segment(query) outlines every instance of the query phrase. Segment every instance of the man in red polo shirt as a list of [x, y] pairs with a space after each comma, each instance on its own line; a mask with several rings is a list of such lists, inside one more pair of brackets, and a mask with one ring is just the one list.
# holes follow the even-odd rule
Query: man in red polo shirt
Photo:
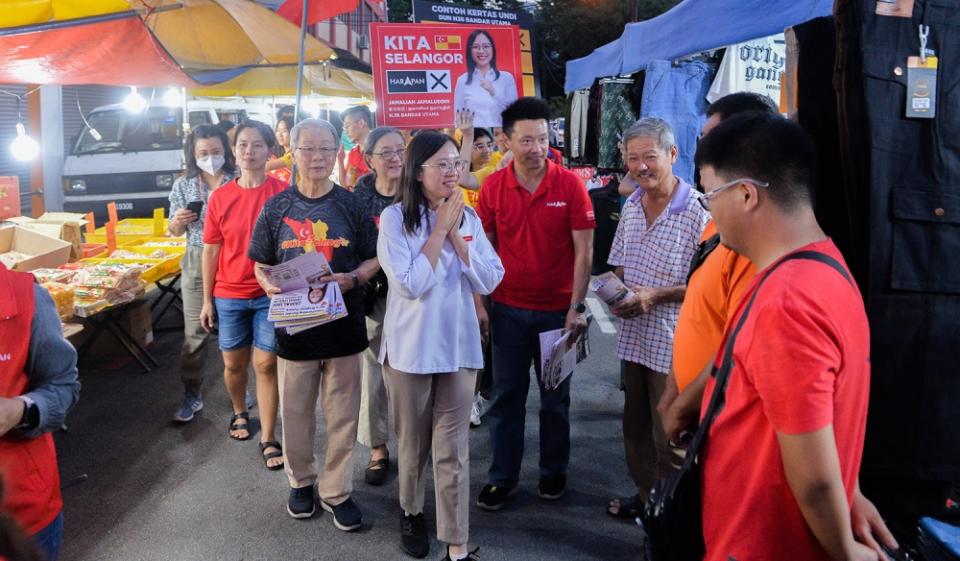
[[[723, 406], [710, 427], [702, 464], [702, 519], [707, 561], [793, 559], [814, 561], [834, 559], [877, 560], [879, 553], [856, 541], [851, 524], [851, 506], [862, 456], [869, 391], [869, 328], [862, 298], [836, 247], [818, 225], [812, 207], [814, 145], [799, 126], [777, 115], [746, 113], [726, 119], [701, 140], [696, 157], [705, 194], [701, 201], [711, 211], [723, 244], [752, 261], [764, 283], [751, 282], [727, 328], [716, 364], [728, 360], [726, 338], [736, 333], [732, 348], [732, 368], [724, 394]], [[712, 398], [716, 380], [708, 380], [703, 403]], [[785, 257], [802, 252], [811, 257], [780, 263]]]
[[27, 273], [11, 272], [0, 264], [0, 475], [4, 490], [0, 510], [12, 516], [26, 534], [32, 537], [51, 561], [56, 561], [61, 541], [63, 521], [59, 474], [52, 432], [61, 426], [68, 410], [77, 402], [80, 386], [77, 378], [76, 351], [63, 337], [60, 319], [49, 293], [34, 282], [33, 276]]
[[[498, 511], [517, 487], [524, 444], [524, 424], [531, 363], [539, 370], [539, 332], [562, 328], [579, 331], [586, 328], [584, 301], [591, 267], [594, 214], [585, 186], [575, 174], [547, 160], [549, 106], [540, 99], [524, 96], [502, 112], [503, 130], [514, 159], [508, 166], [487, 178], [481, 190], [477, 211], [503, 263], [506, 276], [492, 296], [490, 316], [494, 362], [491, 406], [487, 413], [494, 452], [487, 483], [477, 499], [479, 508]], [[538, 495], [545, 500], [557, 500], [564, 494], [570, 447], [569, 429], [570, 378], [553, 391], [540, 386], [540, 477]]]

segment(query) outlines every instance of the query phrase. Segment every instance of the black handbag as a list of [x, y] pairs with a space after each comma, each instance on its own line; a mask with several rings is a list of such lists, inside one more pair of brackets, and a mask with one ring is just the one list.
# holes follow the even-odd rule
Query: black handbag
[[684, 461], [679, 470], [660, 480], [655, 484], [641, 514], [641, 522], [647, 537], [645, 550], [649, 561], [702, 561], [705, 555], [702, 523], [700, 487], [700, 456], [703, 451], [710, 428], [724, 404], [726, 386], [733, 367], [733, 350], [736, 338], [744, 324], [763, 282], [781, 265], [789, 260], [802, 259], [818, 261], [834, 268], [853, 285], [852, 279], [842, 265], [834, 259], [822, 253], [813, 251], [801, 251], [786, 256], [769, 269], [758, 282], [735, 327], [725, 342], [722, 364], [712, 372], [716, 382], [707, 409], [687, 450]]

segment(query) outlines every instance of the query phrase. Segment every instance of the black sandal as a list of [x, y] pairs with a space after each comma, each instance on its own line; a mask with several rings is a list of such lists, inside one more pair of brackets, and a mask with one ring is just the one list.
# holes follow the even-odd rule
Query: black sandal
[[619, 503], [616, 513], [611, 512], [612, 505], [608, 502], [607, 512], [609, 515], [616, 518], [633, 520], [640, 515], [644, 507], [645, 502], [641, 499], [639, 495], [634, 496], [611, 499], [611, 502], [615, 500]]
[[[283, 456], [282, 448], [279, 442], [273, 441], [269, 441], [265, 442], [260, 442], [259, 445], [260, 450], [264, 463], [268, 470], [274, 471], [282, 469], [285, 466], [283, 462], [273, 466], [270, 466], [268, 462], [271, 459]], [[265, 452], [266, 449], [271, 447], [277, 449], [271, 452]]]
[[[243, 412], [234, 414], [231, 416], [229, 428], [230, 433], [229, 436], [233, 439], [242, 441], [249, 440], [251, 436], [251, 432], [249, 429], [249, 413], [245, 411]], [[242, 438], [233, 435], [231, 431], [238, 431], [243, 430], [247, 431], [247, 436]], [[236, 422], [241, 419], [247, 422], [243, 424]]]

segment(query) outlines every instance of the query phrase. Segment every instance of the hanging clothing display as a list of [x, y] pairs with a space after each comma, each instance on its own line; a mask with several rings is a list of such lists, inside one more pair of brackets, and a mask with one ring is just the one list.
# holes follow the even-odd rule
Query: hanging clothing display
[[668, 122], [672, 126], [679, 153], [679, 157], [673, 167], [674, 175], [692, 184], [694, 176], [694, 157], [697, 139], [703, 124], [706, 120], [706, 111], [708, 104], [705, 97], [716, 69], [716, 65], [697, 60], [676, 64], [666, 61], [653, 61], [647, 65], [640, 112], [642, 117], [658, 117]]
[[589, 89], [580, 89], [573, 92], [571, 96], [570, 113], [566, 121], [566, 129], [568, 132], [568, 137], [565, 141], [569, 147], [568, 156], [573, 159], [582, 158], [585, 154], [590, 103], [589, 100]]
[[729, 94], [739, 92], [752, 92], [770, 97], [776, 104], [780, 105], [781, 73], [785, 72], [786, 60], [786, 45], [784, 33], [770, 36], [729, 46], [726, 50], [714, 80], [707, 95], [707, 100], [711, 103]]
[[[837, 30], [836, 76], [843, 185], [852, 233], [848, 262], [864, 295], [871, 326], [871, 400], [860, 481], [865, 495], [873, 499], [902, 545], [913, 545], [919, 516], [940, 514], [952, 482], [960, 479], [960, 380], [957, 370], [956, 348], [960, 347], [960, 258], [960, 115], [953, 109], [960, 106], [960, 43], [958, 2], [915, 0], [901, 15], [881, 15], [890, 7], [875, 0], [837, 0], [835, 11]], [[912, 65], [922, 57], [938, 57], [935, 88], [920, 91]], [[928, 101], [928, 118], [905, 117], [919, 97]]]
[[623, 163], [621, 153], [618, 145], [625, 130], [635, 123], [638, 118], [637, 109], [631, 99], [631, 89], [633, 79], [606, 79], [600, 81], [601, 93], [599, 126], [598, 167], [604, 169], [623, 169]]

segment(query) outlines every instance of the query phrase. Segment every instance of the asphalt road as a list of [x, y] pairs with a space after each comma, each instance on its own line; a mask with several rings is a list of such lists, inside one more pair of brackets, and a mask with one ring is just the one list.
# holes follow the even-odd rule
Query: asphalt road
[[[226, 434], [230, 408], [221, 377], [222, 365], [218, 353], [211, 353], [206, 366], [205, 409], [193, 422], [179, 427], [169, 421], [182, 396], [176, 364], [182, 337], [177, 329], [158, 333], [151, 349], [162, 365], [146, 375], [135, 362], [88, 359], [81, 364], [82, 398], [67, 420], [69, 430], [56, 436], [63, 483], [86, 476], [64, 489], [66, 523], [61, 558], [66, 561], [213, 560], [411, 560], [399, 550], [399, 509], [395, 465], [387, 484], [379, 488], [366, 485], [361, 474], [369, 453], [358, 444], [355, 459], [354, 497], [364, 514], [364, 528], [352, 534], [336, 530], [326, 512], [306, 521], [292, 519], [285, 511], [288, 486], [284, 472], [269, 472], [262, 466], [255, 439], [245, 442], [231, 441]], [[622, 394], [618, 388], [619, 367], [615, 357], [615, 320], [599, 316], [591, 329], [592, 355], [575, 372], [572, 387], [572, 453], [566, 497], [552, 504], [536, 497], [539, 425], [537, 391], [533, 388], [528, 399], [524, 463], [520, 492], [502, 512], [488, 513], [470, 506], [471, 548], [479, 545], [482, 560], [544, 560], [641, 559], [642, 534], [635, 525], [608, 517], [603, 509], [609, 497], [626, 493], [631, 489], [623, 458], [621, 426]], [[490, 458], [489, 434], [484, 426], [471, 430], [471, 501], [484, 485]], [[424, 508], [431, 534], [435, 536], [432, 485]], [[429, 560], [443, 557], [441, 543], [433, 541]], [[591, 302], [594, 314], [603, 307]]]

